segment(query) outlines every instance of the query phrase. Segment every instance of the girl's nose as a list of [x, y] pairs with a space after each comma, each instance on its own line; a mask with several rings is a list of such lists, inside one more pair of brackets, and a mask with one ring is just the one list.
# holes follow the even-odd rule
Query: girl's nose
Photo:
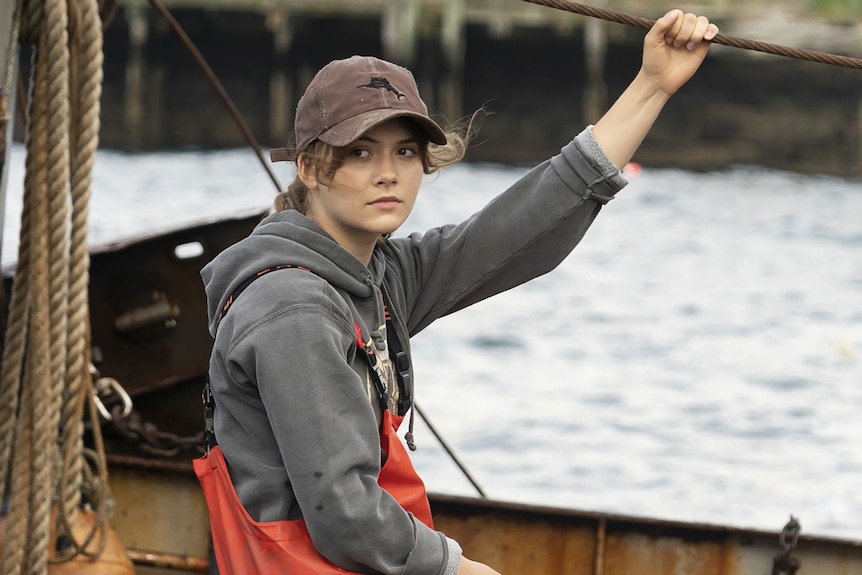
[[391, 158], [382, 158], [378, 166], [378, 173], [376, 179], [377, 185], [383, 185], [387, 186], [392, 185], [397, 181], [397, 175], [394, 168], [394, 163]]

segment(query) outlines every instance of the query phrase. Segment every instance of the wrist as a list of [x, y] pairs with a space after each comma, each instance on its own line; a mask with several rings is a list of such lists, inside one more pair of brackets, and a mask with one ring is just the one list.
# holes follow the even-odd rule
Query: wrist
[[642, 99], [647, 102], [653, 102], [663, 106], [670, 98], [674, 92], [668, 92], [660, 81], [655, 75], [648, 72], [643, 68], [641, 68], [630, 85]]

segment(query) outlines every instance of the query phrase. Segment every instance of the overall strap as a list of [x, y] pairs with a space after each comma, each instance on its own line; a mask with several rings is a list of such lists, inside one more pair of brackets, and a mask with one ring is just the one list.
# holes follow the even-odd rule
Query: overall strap
[[[204, 386], [202, 392], [202, 401], [204, 408], [204, 438], [206, 451], [208, 452], [218, 444], [215, 436], [214, 427], [214, 416], [215, 404], [208, 374], [204, 381]], [[266, 274], [275, 271], [283, 269], [301, 269], [307, 271], [311, 271], [306, 268], [290, 264], [281, 264], [261, 270], [244, 280], [231, 294], [226, 301], [216, 320], [218, 326], [238, 297], [252, 282]]]
[[397, 415], [404, 415], [410, 410], [408, 429], [405, 435], [405, 440], [411, 452], [417, 449], [414, 438], [415, 409], [411, 410], [413, 406], [413, 388], [409, 357], [402, 344], [395, 329], [387, 302], [392, 299], [388, 292], [385, 283], [382, 287], [384, 302], [384, 311], [387, 330], [387, 336], [390, 353], [396, 372], [399, 389], [399, 398], [397, 406]]
[[218, 325], [238, 297], [251, 283], [270, 272], [285, 269], [299, 269], [310, 272], [311, 270], [302, 266], [290, 264], [280, 264], [259, 271], [246, 279], [233, 291], [226, 301], [216, 321]]

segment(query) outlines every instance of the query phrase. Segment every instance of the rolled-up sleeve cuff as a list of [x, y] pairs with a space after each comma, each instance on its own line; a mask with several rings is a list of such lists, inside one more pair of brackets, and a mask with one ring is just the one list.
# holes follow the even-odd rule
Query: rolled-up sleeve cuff
[[462, 555], [462, 549], [458, 543], [452, 539], [446, 538], [446, 540], [448, 551], [447, 563], [443, 575], [457, 575], [459, 568]]
[[433, 573], [439, 573], [439, 575], [456, 575], [462, 554], [459, 544], [442, 533], [428, 527], [410, 514], [414, 524], [415, 546], [408, 557], [404, 569], [400, 572], [404, 575], [411, 575]]
[[584, 199], [594, 199], [602, 203], [606, 203], [614, 197], [615, 193], [627, 185], [628, 181], [621, 171], [611, 162], [593, 136], [592, 131], [593, 126], [589, 125], [577, 137], [561, 150], [561, 154], [552, 161], [555, 169], [565, 181], [572, 181], [569, 177], [574, 176], [586, 184], [583, 195]]

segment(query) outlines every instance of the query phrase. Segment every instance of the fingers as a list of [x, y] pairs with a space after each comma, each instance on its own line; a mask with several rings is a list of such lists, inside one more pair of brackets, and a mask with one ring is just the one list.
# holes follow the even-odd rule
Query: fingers
[[657, 22], [656, 31], [663, 34], [666, 43], [675, 48], [680, 48], [684, 46], [689, 50], [694, 50], [700, 42], [712, 40], [718, 33], [718, 27], [710, 22], [705, 16], [698, 16], [692, 13], [684, 13], [680, 10], [674, 9]]

